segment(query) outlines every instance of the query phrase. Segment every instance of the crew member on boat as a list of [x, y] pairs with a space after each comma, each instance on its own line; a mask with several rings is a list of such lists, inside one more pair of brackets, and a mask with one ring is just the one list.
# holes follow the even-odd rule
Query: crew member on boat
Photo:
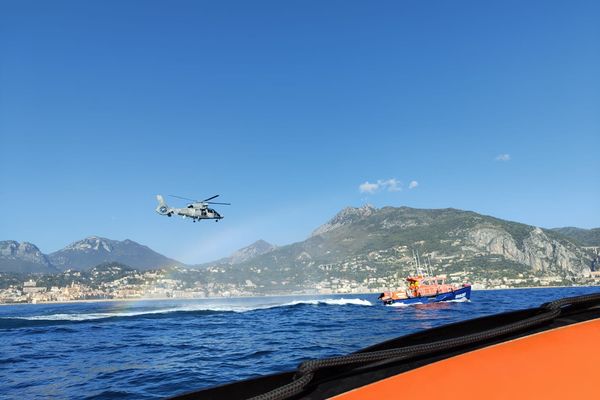
[[410, 283], [409, 286], [409, 290], [413, 297], [419, 297], [419, 279], [409, 278]]

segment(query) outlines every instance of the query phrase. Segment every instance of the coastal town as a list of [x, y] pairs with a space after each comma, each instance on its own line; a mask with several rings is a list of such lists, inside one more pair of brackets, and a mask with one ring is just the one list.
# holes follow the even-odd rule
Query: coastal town
[[[70, 270], [63, 273], [59, 283], [46, 277], [30, 277], [24, 281], [4, 284], [0, 291], [0, 304], [61, 302], [95, 300], [166, 299], [195, 299], [215, 297], [235, 297], [269, 295], [312, 294], [324, 295], [329, 294], [354, 294], [377, 293], [389, 290], [395, 290], [405, 286], [405, 276], [398, 272], [382, 277], [369, 277], [361, 280], [337, 277], [333, 275], [307, 286], [290, 285], [288, 281], [263, 283], [255, 282], [249, 279], [236, 283], [197, 280], [192, 282], [184, 278], [189, 271], [181, 270], [176, 274], [168, 270], [138, 271], [118, 264], [97, 267], [86, 273]], [[444, 275], [450, 283], [471, 283], [474, 290], [503, 289], [526, 287], [547, 287], [567, 285], [600, 285], [600, 271], [593, 271], [590, 276], [576, 281], [566, 281], [564, 276], [555, 275], [537, 276], [533, 273], [525, 274], [521, 273], [510, 277], [485, 278], [476, 273], [468, 271], [460, 271]], [[206, 269], [205, 274], [224, 273], [217, 267]], [[320, 265], [320, 269], [331, 272], [332, 265]]]
[[600, 283], [600, 247], [594, 230], [549, 230], [455, 209], [432, 210], [386, 207], [379, 209], [369, 205], [344, 208], [328, 222], [318, 228], [304, 241], [281, 246], [259, 240], [234, 252], [230, 256], [200, 264], [186, 264], [158, 253], [148, 247], [129, 239], [121, 241], [94, 236], [87, 237], [52, 253], [46, 254], [30, 242], [0, 241], [0, 304], [132, 299], [181, 299], [302, 294], [360, 294], [402, 290], [409, 276], [442, 276], [446, 283], [459, 286], [468, 283], [474, 290], [543, 287], [596, 285]]

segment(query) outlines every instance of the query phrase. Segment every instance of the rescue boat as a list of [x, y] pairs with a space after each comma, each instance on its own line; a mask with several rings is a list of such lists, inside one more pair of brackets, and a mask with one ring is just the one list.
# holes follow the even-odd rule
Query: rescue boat
[[177, 400], [240, 399], [265, 400], [331, 399], [338, 400], [375, 400], [398, 398], [422, 397], [424, 392], [437, 397], [454, 397], [458, 394], [477, 399], [535, 399], [554, 400], [599, 398], [597, 384], [600, 361], [600, 293], [552, 301], [536, 308], [514, 311], [460, 322], [415, 333], [375, 345], [350, 355], [305, 361], [295, 370], [224, 385], [178, 396]]
[[407, 290], [384, 292], [380, 294], [379, 299], [384, 305], [403, 304], [403, 305], [420, 304], [435, 302], [459, 300], [469, 300], [471, 295], [471, 284], [464, 284], [460, 287], [452, 284], [447, 284], [445, 275], [430, 277], [420, 275], [407, 278]]

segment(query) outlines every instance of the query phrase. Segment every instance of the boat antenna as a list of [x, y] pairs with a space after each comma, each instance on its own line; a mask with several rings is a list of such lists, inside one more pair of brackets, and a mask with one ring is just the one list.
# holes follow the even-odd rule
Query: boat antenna
[[422, 276], [424, 275], [421, 268], [419, 254], [417, 249], [416, 254], [417, 269], [418, 275]]
[[433, 275], [431, 270], [431, 266], [429, 261], [426, 257], [424, 262], [427, 272], [431, 278]]

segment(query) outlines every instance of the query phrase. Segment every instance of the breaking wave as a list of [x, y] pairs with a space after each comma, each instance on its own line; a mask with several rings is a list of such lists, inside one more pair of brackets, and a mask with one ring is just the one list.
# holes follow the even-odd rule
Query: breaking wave
[[350, 298], [350, 299], [341, 298], [339, 299], [320, 299], [310, 300], [294, 301], [280, 305], [280, 306], [292, 306], [304, 304], [311, 305], [317, 305], [321, 304], [328, 305], [349, 305], [370, 306], [374, 305], [370, 301], [361, 299]]
[[358, 306], [372, 306], [373, 304], [367, 300], [353, 298], [341, 299], [319, 299], [301, 300], [275, 304], [256, 304], [252, 305], [232, 304], [202, 304], [188, 305], [176, 307], [112, 312], [80, 313], [60, 313], [41, 315], [0, 317], [0, 329], [6, 329], [24, 327], [51, 325], [70, 323], [79, 323], [89, 321], [108, 321], [118, 319], [134, 319], [138, 318], [151, 319], [170, 318], [176, 316], [197, 316], [228, 313], [240, 313], [286, 307], [290, 308], [310, 305], [339, 306], [351, 305]]

